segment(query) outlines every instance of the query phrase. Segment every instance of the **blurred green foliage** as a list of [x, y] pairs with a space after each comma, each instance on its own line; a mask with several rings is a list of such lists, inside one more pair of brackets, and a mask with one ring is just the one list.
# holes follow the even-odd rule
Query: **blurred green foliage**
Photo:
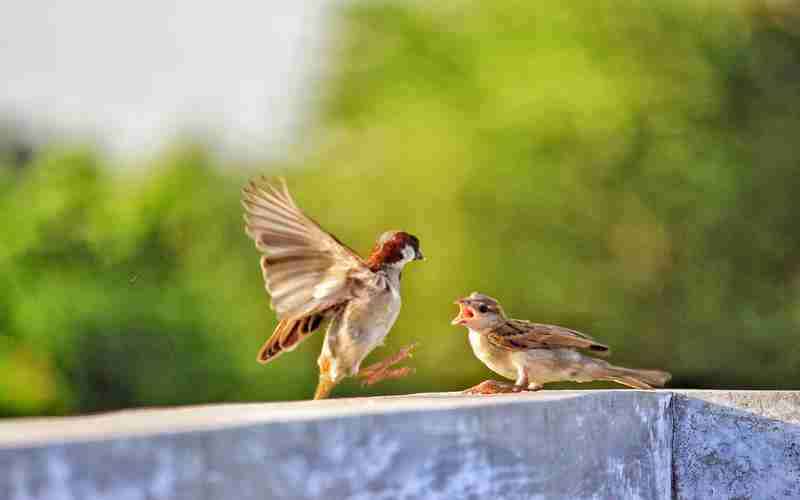
[[396, 227], [419, 235], [427, 259], [404, 272], [404, 309], [387, 344], [369, 359], [378, 359], [411, 342], [420, 340], [415, 376], [361, 390], [353, 381], [338, 388], [337, 395], [455, 390], [491, 375], [470, 352], [464, 330], [449, 326], [455, 298], [476, 290], [498, 297], [513, 316], [570, 326], [590, 333], [613, 346], [618, 364], [672, 370], [676, 387], [795, 388], [800, 371], [800, 213], [793, 198], [800, 192], [800, 16], [793, 3], [608, 1], [557, 4], [510, 1], [426, 3], [354, 3], [340, 14], [315, 118], [306, 127], [296, 164], [246, 167], [221, 163], [200, 146], [178, 146], [151, 164], [134, 170], [113, 166], [89, 148], [47, 149], [21, 168], [12, 167], [11, 155], [0, 155], [0, 208], [6, 219], [0, 227], [0, 409], [2, 415], [64, 414], [136, 406], [222, 401], [308, 398], [313, 391], [321, 334], [266, 367], [255, 364], [255, 353], [275, 324], [258, 270], [258, 254], [242, 231], [239, 188], [251, 174], [284, 172], [300, 205], [343, 240], [366, 253], [379, 233]]

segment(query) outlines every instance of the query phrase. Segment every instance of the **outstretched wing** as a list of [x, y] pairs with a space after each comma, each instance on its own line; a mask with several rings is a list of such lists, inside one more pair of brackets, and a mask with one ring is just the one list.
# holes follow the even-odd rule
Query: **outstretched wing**
[[487, 336], [490, 342], [497, 347], [513, 351], [540, 348], [568, 348], [587, 349], [595, 352], [600, 355], [609, 355], [609, 347], [596, 341], [589, 336], [580, 332], [563, 327], [552, 325], [534, 323], [522, 320], [509, 319], [500, 326], [489, 332]]
[[356, 287], [374, 279], [375, 275], [357, 254], [319, 226], [316, 222], [302, 212], [291, 196], [283, 179], [277, 187], [262, 177], [259, 182], [250, 182], [243, 190], [242, 202], [245, 209], [245, 230], [263, 254], [261, 265], [267, 291], [271, 296], [271, 305], [281, 320], [295, 319], [324, 311], [353, 297]]

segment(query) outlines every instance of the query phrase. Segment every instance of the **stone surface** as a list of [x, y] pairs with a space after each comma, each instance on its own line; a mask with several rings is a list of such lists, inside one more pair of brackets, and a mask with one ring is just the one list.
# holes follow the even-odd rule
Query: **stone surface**
[[545, 391], [533, 394], [472, 397], [450, 394], [251, 405], [231, 405], [180, 409], [125, 412], [95, 417], [0, 422], [0, 498], [12, 500], [47, 499], [113, 500], [210, 499], [277, 499], [304, 498], [335, 499], [472, 498], [669, 499], [672, 495], [672, 395], [668, 392], [622, 391]]
[[266, 499], [541, 498], [590, 499], [800, 499], [800, 392], [762, 391], [620, 391], [544, 391], [533, 394], [469, 397], [456, 394], [428, 394], [398, 397], [342, 399], [314, 402], [226, 405], [123, 412], [77, 418], [0, 421], [0, 500], [55, 499], [59, 500]]
[[673, 407], [675, 429], [673, 455], [675, 499], [800, 499], [800, 392], [770, 391], [681, 391], [674, 394]]

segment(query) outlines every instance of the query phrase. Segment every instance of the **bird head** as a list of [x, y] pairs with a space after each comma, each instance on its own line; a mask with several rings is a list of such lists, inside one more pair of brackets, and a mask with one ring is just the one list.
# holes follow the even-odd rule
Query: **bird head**
[[419, 239], [415, 236], [403, 231], [387, 231], [380, 236], [368, 260], [371, 268], [376, 269], [383, 267], [403, 268], [409, 262], [416, 260], [425, 260], [420, 248], [420, 244]]
[[505, 320], [506, 316], [502, 308], [497, 300], [493, 298], [478, 292], [474, 292], [468, 296], [457, 300], [455, 304], [459, 306], [459, 313], [450, 323], [454, 325], [461, 325], [473, 330], [482, 330], [494, 327]]

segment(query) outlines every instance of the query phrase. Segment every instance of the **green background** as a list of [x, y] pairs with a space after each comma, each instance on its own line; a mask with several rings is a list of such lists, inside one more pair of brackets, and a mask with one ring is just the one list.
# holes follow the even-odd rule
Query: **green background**
[[800, 367], [800, 213], [795, 199], [800, 190], [800, 15], [791, 2], [605, 1], [595, 2], [462, 1], [352, 4], [337, 13], [312, 114], [300, 132], [289, 163], [240, 163], [220, 158], [201, 142], [185, 140], [137, 165], [118, 165], [93, 146], [55, 144], [26, 152], [4, 139], [0, 183], [0, 416], [68, 414], [135, 406], [230, 401], [303, 399], [312, 395], [322, 335], [317, 334], [294, 352], [262, 367], [254, 355], [276, 323], [263, 288], [256, 250], [243, 231], [238, 189], [255, 174], [285, 174], [298, 203], [327, 229], [365, 254], [384, 229], [404, 229], [420, 237], [427, 261], [409, 265], [403, 277], [404, 309], [386, 344], [367, 359], [373, 361], [417, 340], [416, 375], [363, 389], [351, 381], [337, 388], [336, 396], [458, 390], [491, 376], [470, 351], [464, 329], [450, 326], [455, 298], [476, 290], [498, 297], [512, 316], [574, 327], [612, 345], [614, 363], [673, 371], [675, 387], [732, 388], [796, 388]]

